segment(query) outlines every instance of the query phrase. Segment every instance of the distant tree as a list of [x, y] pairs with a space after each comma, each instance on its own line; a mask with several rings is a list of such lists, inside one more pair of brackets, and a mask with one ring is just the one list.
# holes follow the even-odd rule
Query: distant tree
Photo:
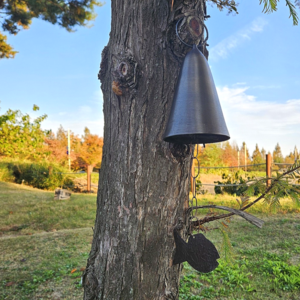
[[238, 158], [237, 151], [235, 145], [232, 146], [228, 141], [226, 142], [225, 142], [222, 148], [223, 148], [222, 159], [225, 164], [225, 165], [230, 166], [237, 166], [238, 164]]
[[[102, 154], [103, 142], [103, 138], [96, 135], [91, 134], [89, 129], [85, 126], [84, 133], [81, 138], [76, 135], [70, 130], [70, 134], [71, 152], [70, 151], [71, 165], [73, 170], [86, 169], [86, 165], [91, 165], [99, 167], [101, 166]], [[68, 163], [68, 156], [67, 152], [68, 140], [68, 131], [66, 130], [60, 125], [55, 136], [55, 134], [51, 133], [44, 142], [48, 145], [48, 150], [50, 154], [49, 159], [57, 162], [63, 166], [66, 166]]]
[[223, 163], [222, 155], [223, 151], [220, 143], [216, 144], [207, 144], [205, 147], [205, 148], [199, 148], [199, 151], [198, 158], [200, 162], [200, 165], [207, 166], [213, 166], [211, 167], [220, 166], [225, 166], [224, 161]]
[[[42, 0], [38, 1], [26, 0], [0, 0], [0, 18], [3, 31], [16, 35], [21, 29], [28, 29], [33, 18], [39, 18], [53, 24], [57, 24], [70, 32], [76, 26], [85, 26], [87, 23], [95, 18], [94, 9], [95, 6], [101, 6], [102, 4], [95, 0]], [[6, 42], [7, 37], [0, 32], [0, 58], [13, 58], [17, 52]]]
[[299, 153], [297, 148], [295, 145], [294, 151], [294, 155], [295, 161], [299, 160]]
[[263, 147], [261, 150], [261, 153], [264, 160], [266, 159], [266, 151]]
[[[261, 164], [265, 162], [265, 159], [262, 154], [260, 150], [259, 149], [258, 144], [256, 144], [255, 148], [252, 155], [252, 164]], [[259, 170], [263, 169], [259, 166], [256, 166], [252, 168], [255, 170]]]
[[299, 158], [298, 150], [296, 146], [295, 147], [293, 152], [289, 152], [291, 153], [285, 157], [284, 160], [285, 163], [294, 164]]
[[[49, 159], [57, 162], [63, 166], [67, 166], [68, 162], [67, 148], [68, 144], [68, 132], [60, 125], [57, 131], [56, 135], [52, 132], [45, 140], [46, 144], [50, 153]], [[70, 155], [72, 167], [77, 158], [77, 153], [80, 153], [81, 142], [80, 138], [71, 131], [70, 130], [70, 134], [71, 150]], [[75, 164], [75, 170], [76, 168], [76, 162]]]
[[91, 133], [88, 127], [85, 127], [84, 130], [84, 135], [82, 137], [84, 141]]
[[284, 158], [284, 162], [290, 164], [294, 164], [295, 162], [295, 156], [293, 152], [289, 152], [291, 153]]
[[[240, 150], [240, 164], [248, 165], [251, 164], [251, 161], [248, 148], [246, 147], [246, 143], [244, 142], [243, 141], [242, 146]], [[246, 149], [246, 158], [245, 155], [245, 147]]]
[[[0, 116], [0, 156], [4, 156], [9, 157], [23, 159], [39, 159], [47, 157], [49, 154], [44, 144], [44, 139], [50, 135], [50, 131], [44, 130], [41, 129], [41, 124], [47, 117], [46, 113], [32, 121], [30, 116], [28, 114], [24, 114], [19, 110], [13, 110], [9, 109], [6, 113]], [[38, 106], [34, 105], [33, 110], [35, 111], [40, 110]]]
[[273, 152], [273, 159], [274, 163], [283, 163], [283, 157], [280, 146], [279, 147], [279, 143], [277, 143]]
[[103, 142], [103, 138], [96, 135], [91, 134], [88, 128], [86, 127], [85, 126], [83, 140], [81, 143], [80, 151], [77, 155], [77, 163], [78, 161], [80, 167], [84, 167], [88, 165], [96, 166], [99, 167], [101, 166], [102, 154]]

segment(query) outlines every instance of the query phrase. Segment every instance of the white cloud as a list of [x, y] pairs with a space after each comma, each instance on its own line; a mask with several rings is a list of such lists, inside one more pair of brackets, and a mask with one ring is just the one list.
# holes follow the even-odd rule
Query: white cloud
[[79, 109], [79, 113], [82, 114], [91, 113], [92, 112], [92, 108], [89, 106], [80, 106]]
[[255, 34], [263, 31], [264, 27], [267, 25], [267, 21], [264, 19], [260, 17], [258, 17], [244, 28], [224, 39], [210, 50], [210, 59], [217, 61], [217, 60], [226, 58], [234, 49], [239, 47], [240, 46], [244, 43], [251, 40], [251, 37]]
[[104, 125], [103, 112], [102, 113], [103, 97], [100, 89], [95, 91], [91, 99], [87, 100], [86, 104], [78, 107], [73, 107], [73, 109], [69, 111], [59, 112], [56, 114], [49, 114], [46, 120], [42, 124], [43, 129], [50, 129], [55, 133], [61, 124], [64, 129], [69, 129], [75, 133], [75, 134], [82, 135], [85, 127], [88, 127], [93, 134], [98, 134], [99, 136], [103, 136]]
[[299, 135], [300, 137], [300, 99], [293, 99], [281, 102], [263, 101], [258, 101], [256, 97], [247, 93], [248, 87], [233, 87], [233, 88], [226, 86], [217, 88], [227, 125], [232, 139], [237, 141], [240, 146], [244, 140], [247, 144], [252, 152], [257, 142], [259, 147], [263, 147], [268, 151], [273, 151], [278, 141], [284, 154], [288, 154], [293, 149], [295, 144], [299, 146], [300, 142]]

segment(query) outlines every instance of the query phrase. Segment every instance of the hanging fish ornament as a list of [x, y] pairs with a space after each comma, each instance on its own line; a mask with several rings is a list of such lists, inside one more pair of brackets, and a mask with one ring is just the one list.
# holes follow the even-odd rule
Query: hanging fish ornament
[[216, 260], [220, 258], [217, 250], [211, 241], [210, 241], [202, 234], [191, 235], [189, 238], [187, 243], [182, 239], [177, 229], [174, 229], [174, 237], [176, 246], [176, 250], [175, 255], [173, 261], [173, 265], [182, 263], [186, 261], [196, 270], [203, 273], [207, 273], [213, 271], [218, 265], [218, 261]]

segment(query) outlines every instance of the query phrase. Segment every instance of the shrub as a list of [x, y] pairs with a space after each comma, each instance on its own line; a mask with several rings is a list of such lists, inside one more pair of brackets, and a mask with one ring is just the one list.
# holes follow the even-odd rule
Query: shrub
[[14, 182], [14, 177], [11, 171], [7, 168], [7, 164], [2, 162], [0, 162], [0, 181], [13, 182]]
[[[234, 173], [223, 173], [222, 176], [223, 181], [215, 181], [214, 183], [222, 185], [238, 185], [236, 186], [229, 186], [225, 187], [215, 186], [215, 192], [216, 194], [220, 194], [227, 193], [227, 194], [240, 196], [244, 194], [244, 192], [249, 188], [246, 184], [246, 182], [254, 178], [254, 176], [251, 177], [246, 175], [243, 171], [238, 171]], [[248, 196], [255, 196], [259, 195], [261, 192], [258, 187], [255, 187], [251, 195], [248, 192]]]
[[53, 190], [57, 187], [68, 188], [73, 188], [74, 184], [71, 178], [66, 174], [61, 174], [70, 172], [62, 167], [52, 163], [46, 161], [40, 162], [21, 161], [11, 160], [1, 161], [1, 171], [0, 176], [1, 176], [2, 173], [7, 175], [1, 177], [0, 180], [7, 181], [11, 181], [20, 184], [24, 184], [41, 189]]

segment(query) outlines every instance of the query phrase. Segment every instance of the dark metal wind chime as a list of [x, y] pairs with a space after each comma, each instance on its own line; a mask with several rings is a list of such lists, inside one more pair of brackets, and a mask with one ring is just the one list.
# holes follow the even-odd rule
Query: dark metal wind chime
[[[182, 40], [178, 33], [178, 25], [184, 18], [180, 18], [176, 25], [176, 33], [179, 40], [187, 46], [193, 49], [187, 53], [180, 72], [169, 118], [164, 136], [164, 140], [169, 143], [190, 144], [195, 144], [197, 150], [193, 157], [196, 161], [198, 166], [198, 172], [193, 178], [193, 196], [189, 203], [189, 223], [196, 219], [195, 211], [197, 206], [196, 189], [196, 179], [199, 174], [200, 168], [200, 164], [197, 157], [198, 151], [198, 144], [216, 143], [228, 140], [230, 138], [224, 118], [216, 89], [208, 63], [205, 57], [198, 48], [205, 45], [208, 38], [208, 31], [203, 22], [202, 25], [206, 31], [207, 37], [201, 41], [199, 45], [189, 45]], [[176, 250], [173, 262], [174, 265], [186, 261], [195, 269], [200, 272], [206, 273], [215, 269], [218, 265], [217, 259], [219, 255], [214, 245], [201, 233], [190, 235], [187, 243], [182, 239], [178, 231], [180, 229], [177, 225], [174, 230], [174, 237], [176, 246]]]

